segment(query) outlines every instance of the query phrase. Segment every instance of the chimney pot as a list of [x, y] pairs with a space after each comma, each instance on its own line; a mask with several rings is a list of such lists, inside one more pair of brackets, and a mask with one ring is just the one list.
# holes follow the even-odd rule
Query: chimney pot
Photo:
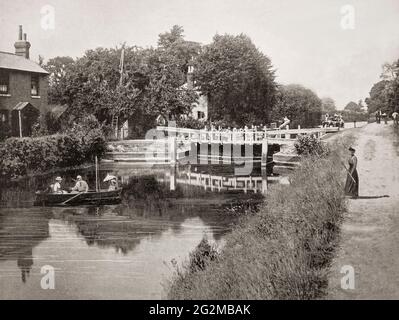
[[19, 38], [15, 43], [14, 45], [15, 49], [15, 53], [16, 55], [21, 56], [27, 59], [29, 59], [29, 50], [31, 46], [31, 45], [27, 40], [27, 35], [23, 33], [22, 25], [20, 25], [19, 28]]
[[19, 35], [18, 40], [22, 40], [22, 36], [23, 32], [22, 25], [19, 25]]

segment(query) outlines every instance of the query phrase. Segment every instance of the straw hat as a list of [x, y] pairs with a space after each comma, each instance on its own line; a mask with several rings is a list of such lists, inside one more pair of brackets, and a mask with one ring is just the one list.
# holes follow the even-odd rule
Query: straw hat
[[117, 179], [116, 176], [108, 174], [107, 175], [104, 179], [103, 181], [106, 182], [113, 180], [116, 180]]
[[58, 178], [57, 176], [55, 180], [58, 181], [62, 181], [62, 179], [59, 175]]

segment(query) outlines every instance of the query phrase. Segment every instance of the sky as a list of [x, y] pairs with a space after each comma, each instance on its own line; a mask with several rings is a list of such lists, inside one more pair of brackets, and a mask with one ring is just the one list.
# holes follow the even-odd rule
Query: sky
[[18, 25], [22, 25], [31, 45], [31, 59], [38, 60], [39, 53], [46, 59], [58, 56], [81, 57], [86, 50], [98, 47], [114, 47], [123, 43], [145, 47], [156, 45], [158, 34], [166, 31], [176, 24], [184, 27], [186, 40], [196, 41], [205, 44], [210, 43], [215, 34], [247, 34], [258, 48], [270, 58], [276, 71], [276, 79], [280, 84], [298, 83], [315, 91], [319, 97], [330, 97], [334, 99], [338, 108], [342, 109], [348, 102], [366, 98], [373, 84], [379, 81], [383, 63], [399, 59], [399, 0], [211, 0], [11, 0], [0, 0], [0, 51], [14, 52], [13, 45], [18, 35]]

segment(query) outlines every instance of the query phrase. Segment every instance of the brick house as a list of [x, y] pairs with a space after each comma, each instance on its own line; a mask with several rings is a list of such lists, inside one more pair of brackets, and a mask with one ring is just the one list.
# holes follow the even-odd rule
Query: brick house
[[39, 115], [48, 111], [47, 99], [48, 79], [48, 73], [36, 63], [29, 59], [29, 50], [31, 45], [27, 40], [26, 34], [22, 33], [22, 26], [19, 26], [19, 39], [14, 43], [15, 50], [15, 54], [6, 52], [0, 52], [0, 122], [10, 127], [12, 136], [29, 136], [32, 131], [32, 126], [36, 121]]

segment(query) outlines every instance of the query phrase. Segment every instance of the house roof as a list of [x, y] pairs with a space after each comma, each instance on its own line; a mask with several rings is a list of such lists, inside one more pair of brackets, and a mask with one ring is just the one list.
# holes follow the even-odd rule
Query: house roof
[[22, 110], [26, 107], [29, 106], [33, 107], [34, 109], [34, 107], [31, 103], [27, 102], [20, 102], [11, 110], [17, 110], [17, 111]]
[[48, 74], [48, 72], [41, 67], [36, 63], [33, 61], [17, 55], [11, 53], [3, 52], [0, 51], [0, 68], [7, 69], [17, 70], [31, 72], [35, 73]]

